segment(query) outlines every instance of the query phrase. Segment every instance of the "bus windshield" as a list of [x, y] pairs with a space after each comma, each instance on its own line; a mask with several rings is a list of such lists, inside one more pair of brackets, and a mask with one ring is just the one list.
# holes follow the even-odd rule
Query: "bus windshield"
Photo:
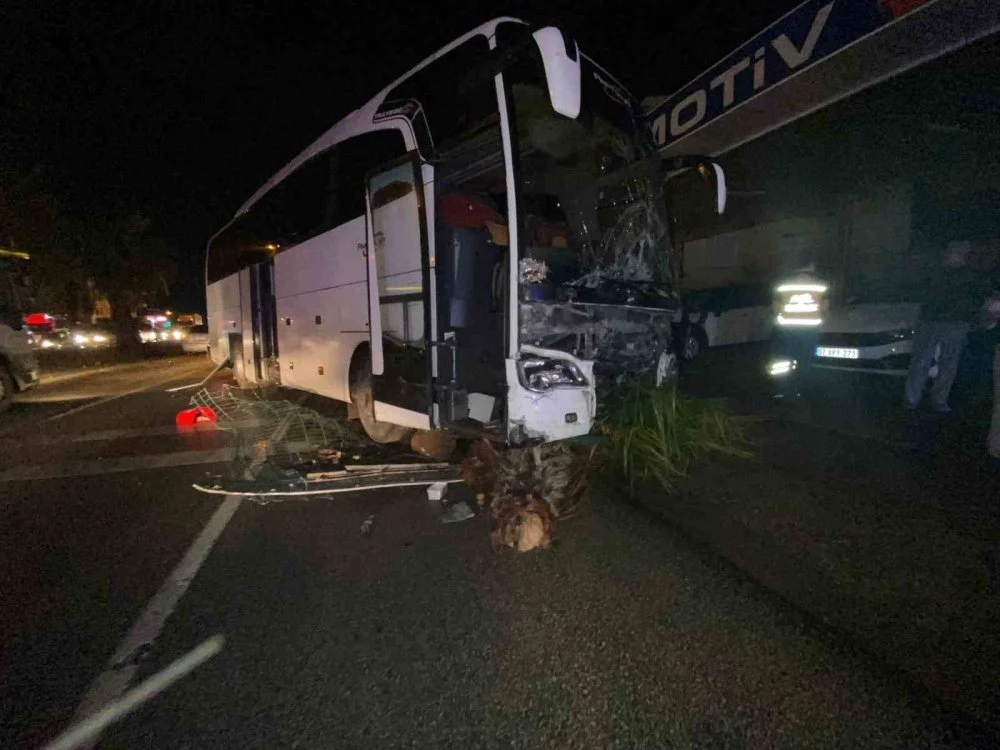
[[574, 120], [553, 112], [539, 61], [528, 59], [504, 72], [510, 79], [511, 108], [516, 126], [524, 244], [520, 251], [521, 279], [523, 296], [532, 299], [557, 299], [567, 294], [581, 301], [596, 294], [607, 302], [626, 302], [595, 291], [600, 287], [630, 285], [633, 300], [636, 286], [662, 285], [670, 280], [668, 227], [663, 211], [662, 182], [658, 180], [645, 129], [640, 127], [633, 99], [615, 80], [584, 56], [581, 68], [581, 114]]

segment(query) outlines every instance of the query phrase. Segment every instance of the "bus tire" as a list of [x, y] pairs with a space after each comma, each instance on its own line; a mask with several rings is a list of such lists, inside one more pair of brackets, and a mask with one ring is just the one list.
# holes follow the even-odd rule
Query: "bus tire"
[[390, 423], [376, 421], [374, 413], [374, 399], [372, 385], [372, 376], [370, 355], [364, 354], [357, 359], [356, 366], [351, 368], [349, 389], [352, 403], [356, 406], [359, 418], [363, 428], [368, 437], [377, 443], [384, 444], [402, 441], [409, 438], [413, 429]]
[[680, 343], [680, 358], [685, 362], [690, 362], [696, 359], [699, 355], [708, 346], [707, 336], [703, 328], [696, 324], [688, 324], [685, 330]]

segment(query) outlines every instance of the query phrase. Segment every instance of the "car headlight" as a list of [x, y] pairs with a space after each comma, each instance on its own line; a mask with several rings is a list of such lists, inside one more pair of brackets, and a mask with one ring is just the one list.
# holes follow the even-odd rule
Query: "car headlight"
[[108, 340], [107, 336], [100, 334], [95, 334], [92, 338], [93, 342], [98, 343], [106, 343]]
[[175, 341], [178, 341], [183, 339], [185, 335], [183, 331], [173, 331], [172, 336]]
[[87, 343], [89, 339], [86, 335], [78, 333], [73, 335], [73, 342], [78, 345], [83, 345]]
[[56, 345], [50, 340], [48, 339], [43, 339], [41, 342], [41, 347], [44, 348], [52, 348]]
[[772, 360], [768, 366], [768, 374], [773, 377], [779, 377], [788, 375], [797, 368], [797, 364], [796, 360]]
[[517, 364], [521, 382], [524, 387], [533, 391], [544, 391], [555, 387], [576, 386], [584, 386], [588, 384], [586, 377], [574, 363], [564, 360], [553, 360], [541, 358], [521, 359]]

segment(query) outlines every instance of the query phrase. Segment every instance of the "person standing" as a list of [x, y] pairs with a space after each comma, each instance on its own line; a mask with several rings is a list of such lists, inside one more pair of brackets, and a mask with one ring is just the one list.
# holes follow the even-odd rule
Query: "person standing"
[[914, 337], [910, 366], [905, 386], [904, 399], [906, 408], [914, 410], [919, 406], [936, 351], [939, 346], [938, 375], [931, 388], [931, 407], [939, 413], [951, 413], [948, 400], [971, 323], [982, 308], [988, 292], [988, 281], [969, 267], [971, 242], [956, 241], [949, 244], [942, 267], [927, 284], [921, 307], [921, 313]]

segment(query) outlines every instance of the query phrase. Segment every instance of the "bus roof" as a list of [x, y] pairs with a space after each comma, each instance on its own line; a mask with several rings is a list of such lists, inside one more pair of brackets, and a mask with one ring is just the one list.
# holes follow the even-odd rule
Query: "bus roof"
[[373, 120], [376, 112], [388, 93], [401, 83], [434, 61], [475, 36], [484, 36], [488, 38], [494, 36], [496, 28], [500, 23], [509, 22], [524, 24], [520, 19], [509, 17], [498, 17], [479, 26], [458, 38], [428, 57], [384, 88], [374, 97], [365, 104], [336, 123], [303, 151], [283, 167], [247, 200], [236, 213], [236, 217], [243, 214], [255, 203], [303, 163], [340, 142], [361, 133], [383, 128], [391, 128], [390, 124], [373, 126]]

